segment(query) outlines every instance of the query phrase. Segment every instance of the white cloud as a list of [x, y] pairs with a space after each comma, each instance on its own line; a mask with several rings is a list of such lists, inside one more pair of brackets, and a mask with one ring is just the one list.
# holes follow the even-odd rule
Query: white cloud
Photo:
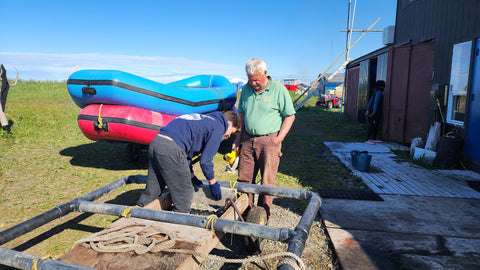
[[151, 57], [145, 56], [109, 55], [92, 53], [82, 54], [58, 54], [36, 53], [12, 52], [0, 52], [0, 63], [4, 64], [8, 72], [9, 77], [14, 76], [14, 67], [18, 68], [20, 80], [39, 80], [62, 81], [67, 80], [70, 75], [74, 72], [76, 65], [81, 69], [107, 69], [120, 70], [151, 79], [160, 82], [165, 83], [174, 81], [199, 74], [215, 74], [222, 75], [228, 78], [241, 77], [243, 74], [243, 66], [226, 65], [226, 64], [198, 61], [184, 58], [162, 57], [155, 56]]

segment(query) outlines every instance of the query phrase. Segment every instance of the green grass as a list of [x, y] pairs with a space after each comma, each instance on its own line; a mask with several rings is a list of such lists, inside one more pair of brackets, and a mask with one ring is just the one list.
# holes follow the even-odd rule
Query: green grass
[[[69, 95], [64, 82], [43, 82], [22, 81], [10, 89], [5, 112], [11, 124], [13, 136], [0, 129], [0, 230], [3, 230], [107, 184], [121, 177], [136, 174], [146, 174], [147, 162], [144, 156], [136, 163], [129, 162], [125, 151], [126, 143], [94, 142], [84, 137], [77, 124], [77, 116], [81, 109], [74, 104]], [[363, 183], [359, 178], [352, 176], [349, 171], [337, 158], [333, 157], [323, 142], [328, 141], [360, 141], [366, 132], [365, 125], [349, 122], [336, 110], [331, 111], [315, 107], [315, 97], [297, 112], [295, 123], [283, 144], [283, 154], [277, 178], [277, 186], [314, 190], [321, 188], [344, 188], [345, 179], [349, 179], [354, 188], [363, 188]], [[74, 213], [41, 227], [1, 246], [41, 256], [49, 255], [57, 258], [69, 250], [74, 242], [111, 223], [117, 218], [108, 216]], [[133, 205], [145, 186], [133, 184], [105, 196], [100, 201], [114, 200], [118, 203]], [[236, 180], [236, 176], [223, 171], [226, 165], [222, 154], [217, 154], [214, 159], [217, 178], [222, 181]], [[202, 176], [198, 165], [195, 165], [197, 175]]]

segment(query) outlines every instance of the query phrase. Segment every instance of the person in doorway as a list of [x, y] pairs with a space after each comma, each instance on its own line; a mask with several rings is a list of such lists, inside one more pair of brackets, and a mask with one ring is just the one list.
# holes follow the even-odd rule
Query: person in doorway
[[[268, 76], [266, 64], [263, 60], [254, 58], [247, 61], [246, 66], [246, 71], [248, 79], [248, 83], [243, 86], [238, 104], [238, 112], [242, 123], [241, 134], [238, 134], [232, 146], [233, 150], [241, 145], [238, 178], [238, 182], [250, 184], [254, 184], [259, 170], [262, 178], [262, 185], [274, 186], [277, 172], [281, 155], [281, 144], [288, 133], [295, 119], [295, 110], [290, 95], [284, 85]], [[270, 210], [273, 200], [272, 196], [261, 194], [258, 199], [257, 205], [264, 207], [268, 218], [270, 217]], [[249, 200], [249, 209], [254, 206], [254, 198], [253, 194], [248, 194]]]
[[215, 178], [213, 160], [222, 140], [237, 132], [241, 127], [239, 115], [231, 111], [223, 112], [216, 111], [209, 114], [188, 114], [177, 117], [160, 130], [151, 143], [148, 152], [148, 172], [146, 188], [139, 198], [137, 205], [142, 207], [157, 199], [167, 185], [173, 204], [173, 211], [190, 213], [193, 192], [198, 190], [202, 183], [193, 172], [191, 161], [196, 154], [200, 154], [199, 163], [204, 175], [209, 182], [210, 191], [216, 200], [220, 200], [222, 196], [220, 186]]
[[377, 139], [378, 128], [382, 120], [383, 110], [383, 91], [385, 87], [385, 81], [381, 80], [378, 80], [375, 85], [376, 90], [374, 94], [370, 99], [365, 114], [367, 117], [370, 124], [367, 136], [365, 143], [374, 145], [372, 144], [383, 142]]

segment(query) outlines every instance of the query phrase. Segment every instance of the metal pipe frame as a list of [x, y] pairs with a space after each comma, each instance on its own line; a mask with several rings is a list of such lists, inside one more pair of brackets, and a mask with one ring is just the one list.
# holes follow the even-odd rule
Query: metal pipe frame
[[75, 210], [75, 205], [82, 201], [93, 201], [112, 191], [131, 183], [144, 183], [145, 179], [140, 175], [135, 175], [131, 176], [123, 177], [87, 194], [77, 198], [71, 201], [60, 205], [50, 210], [39, 215], [0, 232], [0, 246], [45, 224], [62, 217], [70, 213]]
[[[281, 228], [218, 218], [213, 223], [212, 230], [284, 242], [288, 242], [288, 251], [301, 258], [309, 232], [321, 205], [321, 199], [319, 195], [311, 191], [270, 186], [235, 183], [234, 188], [240, 192], [262, 194], [310, 201], [300, 221], [294, 231], [287, 228]], [[39, 227], [64, 216], [74, 211], [120, 216], [124, 210], [131, 207], [127, 206], [92, 202], [106, 194], [131, 183], [146, 184], [146, 175], [133, 175], [120, 178], [115, 181], [66, 203], [60, 205], [39, 215], [0, 232], [0, 246]], [[41, 260], [36, 256], [3, 248], [0, 248], [0, 264], [21, 269], [32, 269], [33, 263], [37, 264], [37, 269], [92, 269], [49, 259]], [[129, 212], [132, 217], [204, 228], [208, 225], [205, 217], [167, 211], [138, 208], [131, 208]], [[287, 264], [281, 264], [277, 269], [289, 270], [294, 268]], [[230, 188], [231, 183], [219, 181], [221, 186]], [[208, 185], [208, 181], [202, 180], [203, 185]]]
[[[250, 236], [278, 241], [285, 242], [294, 237], [296, 232], [286, 228], [281, 228], [225, 219], [217, 218], [213, 223], [213, 230], [228, 233], [232, 233], [241, 235]], [[206, 228], [208, 220], [205, 216], [201, 216], [181, 213], [177, 213], [169, 211], [157, 210], [138, 208], [131, 208], [129, 211], [129, 216], [133, 217], [164, 222], [185, 225], [202, 228]], [[131, 207], [126, 206], [89, 202], [81, 202], [78, 206], [78, 211], [116, 216], [120, 216], [124, 210]]]
[[0, 248], [0, 261], [2, 264], [20, 269], [34, 269], [34, 264], [37, 270], [43, 270], [60, 269], [65, 270], [93, 270], [93, 268], [77, 265], [57, 260], [49, 259], [41, 259], [40, 257], [16, 251], [4, 248]]

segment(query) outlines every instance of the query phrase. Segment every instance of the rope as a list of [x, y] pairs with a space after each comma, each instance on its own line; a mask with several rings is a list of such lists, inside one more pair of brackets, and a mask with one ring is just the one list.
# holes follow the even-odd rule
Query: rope
[[[126, 252], [133, 251], [137, 254], [141, 255], [150, 252], [163, 252], [187, 254], [198, 257], [206, 258], [215, 261], [219, 261], [225, 263], [248, 263], [280, 257], [285, 257], [279, 263], [285, 263], [291, 266], [296, 270], [302, 270], [306, 268], [300, 257], [293, 253], [284, 251], [265, 255], [252, 256], [242, 259], [229, 259], [214, 255], [206, 254], [190, 250], [182, 249], [175, 249], [171, 248], [175, 245], [175, 237], [173, 233], [157, 225], [149, 225], [138, 222], [116, 227], [96, 233], [84, 239], [77, 241], [72, 248], [80, 244], [86, 248], [90, 248], [98, 252], [110, 253], [119, 252]], [[216, 218], [211, 218], [211, 223], [213, 228], [213, 222]]]
[[[235, 189], [235, 187], [238, 182], [235, 180], [231, 180], [229, 183], [231, 189]], [[240, 196], [245, 194], [247, 197], [248, 199], [248, 197], [247, 193], [239, 192], [237, 192], [237, 195]]]
[[218, 217], [214, 214], [207, 216], [206, 221], [205, 219], [206, 223], [206, 228], [204, 228], [208, 230], [208, 226], [210, 225], [210, 230], [214, 231], [213, 230], [213, 226], [215, 221]]
[[286, 256], [294, 257], [290, 255], [292, 254], [285, 255], [285, 256], [282, 260], [279, 261], [279, 265], [284, 264], [286, 264], [290, 266], [296, 270], [301, 269], [305, 269], [305, 266], [303, 262], [299, 257], [292, 253], [296, 257], [295, 260], [293, 258], [287, 257]]
[[32, 263], [32, 270], [37, 270], [37, 264], [39, 260], [39, 258], [35, 258]]
[[[126, 252], [133, 251], [140, 255], [149, 252], [158, 252], [172, 247], [175, 243], [175, 237], [172, 232], [166, 231], [157, 225], [150, 225], [142, 224], [138, 222], [134, 222], [133, 224], [113, 228], [96, 233], [84, 239], [78, 241], [72, 246], [74, 247], [80, 244], [86, 248], [90, 248], [98, 252], [112, 253], [117, 252]], [[156, 235], [158, 237], [152, 237]]]
[[[189, 250], [175, 250], [174, 252], [188, 254], [190, 254], [194, 256], [206, 258], [215, 261], [219, 261], [225, 263], [230, 263], [235, 264], [240, 263], [244, 264], [245, 263], [250, 263], [279, 257], [283, 257], [285, 259], [279, 261], [279, 264], [285, 263], [291, 266], [296, 270], [300, 270], [307, 269], [300, 257], [293, 253], [284, 251], [285, 252], [279, 252], [266, 255], [261, 255], [251, 256], [244, 259], [229, 259], [221, 257], [215, 255], [205, 254]], [[285, 256], [293, 257], [296, 261], [297, 259], [298, 264], [292, 259]], [[284, 260], [287, 258], [289, 260]]]
[[98, 116], [98, 126], [97, 124], [98, 129], [102, 129], [103, 127], [103, 119], [101, 117], [101, 111], [103, 104], [100, 104]]
[[221, 98], [222, 106], [222, 110], [220, 111], [225, 111], [227, 110], [226, 105], [226, 101], [223, 96], [220, 90], [215, 87], [209, 86], [188, 86], [172, 85], [172, 87], [177, 87], [194, 88], [206, 88], [213, 89], [217, 91]]
[[129, 213], [131, 209], [132, 210], [134, 208], [140, 207], [138, 206], [132, 206], [134, 207], [126, 208], [121, 214], [121, 216], [126, 218], [130, 218], [131, 217], [131, 213]]
[[226, 106], [226, 102], [222, 94], [219, 89], [218, 89], [214, 87], [210, 87], [213, 89], [217, 91], [221, 98], [222, 106], [221, 110], [224, 111], [228, 110], [227, 109]]
[[37, 266], [39, 261], [45, 259], [50, 258], [50, 255], [46, 255], [46, 256], [39, 258], [40, 257], [35, 258], [32, 262], [32, 270], [37, 270]]
[[223, 97], [222, 93], [216, 88], [212, 86], [212, 81], [215, 75], [212, 75], [209, 82], [209, 86], [208, 87], [213, 89], [217, 91], [221, 98], [222, 104], [222, 111], [226, 111], [227, 110], [226, 105], [225, 99]]

